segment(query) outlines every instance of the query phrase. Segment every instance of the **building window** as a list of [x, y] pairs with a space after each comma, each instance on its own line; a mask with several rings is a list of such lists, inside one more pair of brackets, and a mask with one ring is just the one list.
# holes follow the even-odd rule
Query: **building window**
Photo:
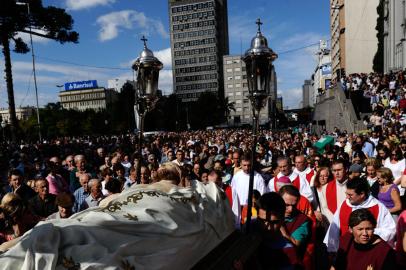
[[232, 61], [231, 60], [227, 60], [226, 63], [227, 64], [232, 64]]
[[233, 70], [238, 72], [241, 71], [241, 68], [238, 67]]
[[240, 82], [239, 84], [238, 82], [235, 86], [238, 88], [242, 87], [241, 86]]
[[227, 69], [226, 72], [232, 72], [232, 69]]
[[237, 96], [241, 96], [241, 92], [239, 91], [237, 92], [235, 92], [236, 97]]
[[235, 78], [236, 80], [240, 80], [241, 78], [241, 76], [240, 75], [236, 75]]
[[227, 87], [228, 88], [233, 88], [233, 85], [232, 84], [228, 84]]
[[234, 78], [232, 76], [228, 76], [227, 79], [228, 80], [232, 80]]

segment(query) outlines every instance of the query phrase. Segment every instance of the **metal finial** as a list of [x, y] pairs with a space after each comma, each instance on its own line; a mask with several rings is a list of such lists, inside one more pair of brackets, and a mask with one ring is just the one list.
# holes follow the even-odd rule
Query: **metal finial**
[[260, 19], [259, 17], [256, 21], [256, 23], [258, 26], [258, 30], [257, 30], [259, 34], [261, 32], [261, 28], [260, 30], [262, 24], [263, 24], [260, 20]]
[[146, 48], [147, 47], [146, 42], [147, 41], [149, 40], [146, 38], [145, 38], [144, 34], [141, 39], [144, 43], [144, 47]]

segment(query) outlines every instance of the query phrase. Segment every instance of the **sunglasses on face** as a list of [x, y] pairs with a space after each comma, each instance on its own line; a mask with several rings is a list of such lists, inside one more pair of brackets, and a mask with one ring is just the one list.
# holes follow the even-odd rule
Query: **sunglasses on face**
[[269, 220], [258, 217], [257, 218], [258, 220], [265, 224], [272, 225], [276, 225], [280, 223], [282, 221], [280, 220]]

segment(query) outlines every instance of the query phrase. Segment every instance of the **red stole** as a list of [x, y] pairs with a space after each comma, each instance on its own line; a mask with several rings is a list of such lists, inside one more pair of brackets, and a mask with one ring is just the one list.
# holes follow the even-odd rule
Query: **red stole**
[[224, 190], [224, 191], [229, 201], [231, 207], [232, 205], [232, 190], [230, 185], [225, 185], [223, 186]]
[[[340, 209], [339, 219], [340, 221], [340, 235], [342, 235], [349, 231], [348, 230], [349, 217], [352, 212], [352, 208], [349, 206], [348, 205], [346, 201], [345, 200]], [[365, 209], [367, 209], [372, 213], [376, 220], [378, 219], [379, 209], [379, 205], [377, 204], [371, 207]]]
[[312, 168], [308, 174], [306, 174], [306, 179], [310, 185], [311, 180], [313, 177], [315, 173], [315, 172]]
[[[294, 186], [300, 191], [300, 177], [298, 174], [297, 177], [292, 181], [291, 182], [293, 185]], [[275, 192], [278, 192], [277, 183], [278, 178], [276, 175], [274, 178], [274, 188]], [[290, 180], [290, 177], [289, 178]]]
[[326, 200], [328, 209], [334, 214], [337, 209], [337, 193], [336, 180], [334, 179], [327, 184], [326, 191]]

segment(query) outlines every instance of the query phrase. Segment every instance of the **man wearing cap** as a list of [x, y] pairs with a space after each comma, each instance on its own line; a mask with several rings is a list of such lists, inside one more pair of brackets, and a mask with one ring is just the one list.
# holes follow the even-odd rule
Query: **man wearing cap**
[[72, 195], [67, 193], [61, 193], [57, 195], [56, 200], [56, 204], [58, 208], [58, 211], [54, 213], [47, 217], [47, 220], [56, 219], [60, 219], [69, 218], [72, 214], [72, 208], [74, 201], [74, 199]]
[[359, 164], [355, 163], [351, 165], [349, 169], [349, 179], [353, 179], [357, 177], [360, 177], [362, 173], [362, 166]]
[[276, 185], [278, 178], [285, 176], [287, 176], [295, 187], [299, 190], [300, 194], [307, 198], [311, 203], [313, 200], [313, 194], [311, 190], [310, 186], [305, 177], [302, 177], [298, 174], [292, 171], [291, 163], [289, 158], [287, 157], [280, 157], [277, 161], [279, 172], [276, 176], [269, 181], [268, 185], [268, 189], [271, 191], [275, 191], [277, 190]]

